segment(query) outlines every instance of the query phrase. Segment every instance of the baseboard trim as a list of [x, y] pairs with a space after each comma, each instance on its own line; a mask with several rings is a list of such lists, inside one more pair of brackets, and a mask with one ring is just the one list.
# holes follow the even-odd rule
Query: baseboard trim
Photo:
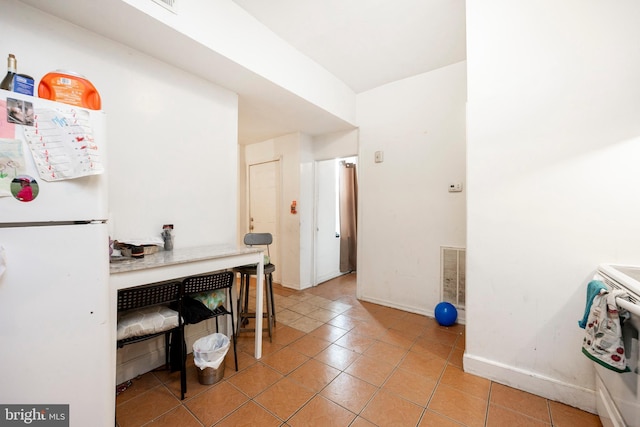
[[464, 371], [499, 383], [508, 386], [575, 407], [591, 413], [596, 414], [596, 395], [595, 391], [564, 382], [536, 373], [475, 356], [465, 352], [463, 359]]
[[[359, 300], [376, 304], [409, 312], [422, 315], [433, 318], [435, 318], [434, 310], [426, 310], [422, 308], [404, 305], [400, 304], [396, 304], [392, 302], [364, 296], [358, 296]], [[457, 323], [466, 324], [466, 320], [465, 311], [459, 308], [458, 313]]]

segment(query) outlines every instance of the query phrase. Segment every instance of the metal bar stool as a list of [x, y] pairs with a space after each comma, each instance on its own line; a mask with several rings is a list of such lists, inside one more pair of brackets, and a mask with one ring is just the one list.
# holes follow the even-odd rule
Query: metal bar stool
[[[267, 310], [263, 314], [263, 318], [267, 319], [267, 328], [270, 341], [272, 337], [272, 329], [276, 322], [273, 288], [273, 273], [276, 267], [270, 261], [269, 245], [273, 242], [273, 236], [269, 233], [247, 233], [244, 238], [245, 245], [250, 246], [265, 246], [267, 250], [267, 259], [265, 259], [264, 272], [264, 282], [266, 291], [265, 296], [266, 296]], [[257, 265], [245, 265], [247, 266], [236, 267], [233, 271], [240, 274], [240, 282], [238, 304], [238, 324], [237, 322], [238, 333], [246, 331], [255, 331], [251, 328], [242, 328], [248, 323], [250, 318], [255, 318], [256, 314], [249, 311], [249, 298], [250, 280], [251, 276], [256, 276], [257, 272]]]

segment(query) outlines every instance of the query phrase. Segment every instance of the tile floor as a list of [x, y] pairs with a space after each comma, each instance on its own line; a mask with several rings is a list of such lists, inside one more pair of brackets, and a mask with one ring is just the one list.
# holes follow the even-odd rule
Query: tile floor
[[132, 385], [117, 397], [116, 417], [120, 427], [146, 426], [167, 427], [292, 426], [350, 426], [354, 427], [377, 426], [474, 426], [537, 426], [578, 427], [601, 426], [598, 416], [463, 372], [464, 326], [441, 327], [431, 318], [359, 301], [355, 297], [355, 274], [349, 274], [302, 292], [290, 291], [275, 284], [277, 324], [271, 343], [265, 338], [262, 360], [253, 359], [253, 335], [245, 332], [238, 340], [239, 372], [234, 370], [232, 349], [227, 355], [224, 379], [209, 387], [199, 384], [191, 355], [188, 360], [188, 392], [184, 401], [179, 401], [179, 374], [160, 370], [148, 373], [133, 380]]

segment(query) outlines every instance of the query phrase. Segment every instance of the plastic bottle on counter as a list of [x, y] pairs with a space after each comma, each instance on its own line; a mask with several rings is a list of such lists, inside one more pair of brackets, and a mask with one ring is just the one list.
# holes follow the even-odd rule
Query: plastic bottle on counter
[[13, 79], [17, 71], [17, 62], [15, 57], [13, 54], [9, 54], [7, 61], [7, 73], [0, 84], [0, 89], [11, 91], [13, 90]]
[[166, 224], [163, 226], [162, 237], [164, 241], [164, 249], [165, 251], [169, 251], [173, 250], [173, 224]]

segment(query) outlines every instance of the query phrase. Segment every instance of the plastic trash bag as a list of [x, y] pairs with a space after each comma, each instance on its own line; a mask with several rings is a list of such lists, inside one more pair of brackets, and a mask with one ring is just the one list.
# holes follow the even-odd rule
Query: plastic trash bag
[[217, 333], [200, 338], [193, 343], [194, 362], [197, 367], [202, 370], [206, 368], [212, 368], [217, 369], [223, 361], [230, 346], [230, 340], [226, 335]]

